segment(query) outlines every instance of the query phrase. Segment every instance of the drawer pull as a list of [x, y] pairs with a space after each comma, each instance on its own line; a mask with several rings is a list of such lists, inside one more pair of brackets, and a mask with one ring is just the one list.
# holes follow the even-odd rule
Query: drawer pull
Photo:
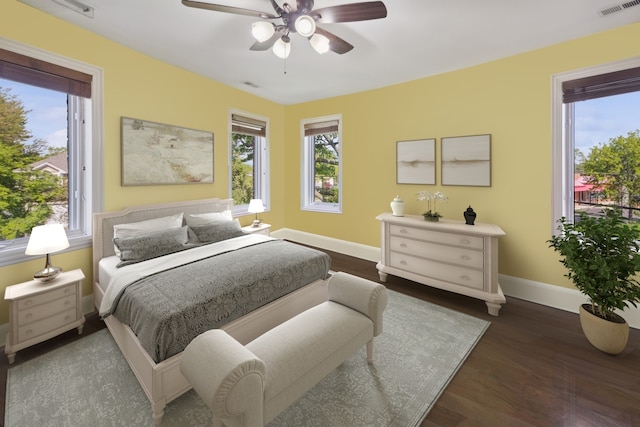
[[30, 329], [26, 331], [26, 335], [29, 336], [33, 334], [33, 330]]
[[471, 260], [469, 259], [471, 258], [467, 255], [463, 255], [462, 257], [461, 255], [461, 259], [465, 261]]
[[470, 240], [466, 239], [462, 239], [460, 242], [461, 244], [466, 245], [470, 244], [471, 242]]
[[25, 301], [25, 306], [29, 306], [33, 304], [31, 303], [33, 303], [31, 299], [29, 299]]
[[407, 265], [407, 262], [405, 260], [402, 260], [401, 259], [400, 264], [404, 265]]
[[407, 248], [407, 244], [406, 243], [402, 243], [401, 242], [400, 247], [405, 248]]
[[31, 313], [27, 313], [25, 316], [26, 319], [29, 319], [33, 317], [33, 314]]
[[67, 321], [71, 320], [71, 316], [70, 315], [66, 315], [68, 316], [65, 316], [65, 320]]
[[470, 280], [470, 277], [466, 275], [462, 275], [459, 277], [463, 280], [468, 280], [466, 281]]
[[70, 290], [72, 289], [68, 288], [64, 290], [64, 293], [67, 294], [72, 291]]
[[65, 307], [66, 306], [69, 306], [71, 303], [72, 302], [68, 300], [64, 302]]
[[404, 229], [400, 229], [400, 233], [403, 234], [407, 234], [407, 230], [403, 228]]

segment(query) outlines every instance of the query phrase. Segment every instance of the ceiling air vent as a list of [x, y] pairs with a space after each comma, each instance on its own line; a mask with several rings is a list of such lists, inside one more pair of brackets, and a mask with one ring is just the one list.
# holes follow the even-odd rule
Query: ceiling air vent
[[621, 12], [632, 7], [640, 5], [640, 0], [633, 0], [619, 4], [618, 4], [602, 9], [598, 13], [602, 16], [607, 16], [616, 13]]

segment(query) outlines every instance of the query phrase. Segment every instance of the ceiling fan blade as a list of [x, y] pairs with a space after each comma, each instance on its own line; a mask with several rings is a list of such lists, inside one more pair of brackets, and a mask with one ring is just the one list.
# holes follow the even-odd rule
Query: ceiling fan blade
[[251, 16], [259, 18], [268, 19], [274, 19], [278, 18], [278, 17], [270, 13], [263, 12], [247, 9], [233, 7], [189, 0], [182, 0], [182, 4], [189, 7], [197, 8], [214, 11], [221, 12], [230, 13], [240, 15]]
[[316, 27], [315, 33], [325, 36], [329, 39], [329, 49], [334, 52], [338, 54], [343, 54], [348, 52], [353, 49], [353, 45], [350, 44], [344, 40], [340, 38], [334, 34], [322, 29], [323, 28]]
[[285, 29], [275, 32], [271, 38], [263, 42], [255, 42], [250, 48], [250, 50], [255, 51], [264, 51], [270, 49], [274, 45], [277, 40], [281, 38], [285, 31]]
[[388, 15], [386, 7], [382, 1], [373, 1], [371, 2], [364, 2], [334, 6], [313, 10], [311, 15], [322, 23], [330, 23], [349, 22], [369, 20], [384, 18]]

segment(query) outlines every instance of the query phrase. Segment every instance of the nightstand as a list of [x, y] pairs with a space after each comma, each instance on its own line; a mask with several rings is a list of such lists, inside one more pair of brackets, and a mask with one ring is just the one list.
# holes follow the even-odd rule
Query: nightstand
[[244, 232], [255, 234], [262, 234], [268, 236], [270, 235], [270, 229], [271, 225], [266, 223], [260, 223], [258, 227], [251, 226], [241, 227]]
[[10, 364], [14, 362], [16, 352], [20, 350], [51, 338], [74, 328], [78, 328], [78, 334], [82, 333], [85, 320], [83, 315], [81, 302], [83, 273], [80, 269], [60, 273], [56, 278], [49, 282], [34, 280], [6, 287], [4, 299], [9, 301], [9, 329], [5, 345], [5, 351]]

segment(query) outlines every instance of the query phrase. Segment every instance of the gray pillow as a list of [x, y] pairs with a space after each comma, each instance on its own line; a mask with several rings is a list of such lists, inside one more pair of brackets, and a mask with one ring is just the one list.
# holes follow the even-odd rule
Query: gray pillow
[[188, 233], [188, 227], [184, 226], [180, 228], [157, 231], [126, 238], [114, 238], [114, 243], [120, 251], [120, 256], [121, 262], [115, 267], [120, 267], [154, 258], [171, 253], [187, 249], [193, 245], [187, 245]]
[[221, 241], [246, 234], [241, 228], [237, 221], [229, 221], [223, 220], [221, 221], [212, 221], [205, 225], [190, 227], [200, 243], [212, 243]]

